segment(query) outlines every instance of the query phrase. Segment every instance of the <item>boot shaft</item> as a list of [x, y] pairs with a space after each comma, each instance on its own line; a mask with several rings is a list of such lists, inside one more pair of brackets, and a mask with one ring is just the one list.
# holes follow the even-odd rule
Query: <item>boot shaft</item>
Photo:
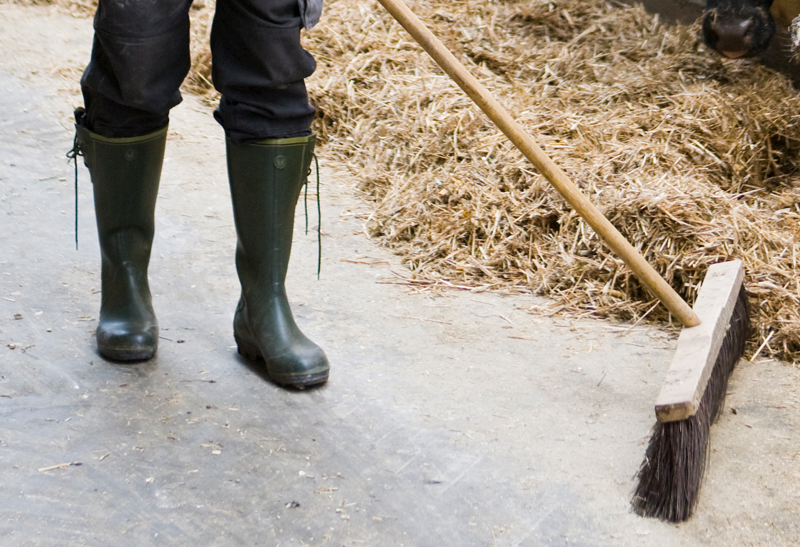
[[237, 235], [237, 268], [244, 287], [255, 284], [272, 286], [276, 290], [282, 291], [290, 257], [296, 205], [301, 191], [306, 181], [313, 156], [315, 139], [313, 135], [307, 137], [272, 139], [251, 143], [239, 144], [228, 141], [227, 146], [228, 170]]
[[77, 141], [92, 179], [98, 230], [102, 236], [120, 229], [130, 229], [140, 233], [142, 239], [152, 239], [154, 228], [154, 211], [160, 179], [167, 133], [167, 128], [144, 136], [128, 138], [107, 138], [92, 132], [84, 127], [76, 125]]

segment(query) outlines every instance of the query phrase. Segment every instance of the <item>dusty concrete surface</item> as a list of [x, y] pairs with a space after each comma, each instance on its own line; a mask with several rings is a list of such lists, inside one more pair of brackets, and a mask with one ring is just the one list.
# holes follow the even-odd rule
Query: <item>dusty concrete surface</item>
[[300, 326], [328, 352], [333, 368], [328, 386], [305, 392], [285, 392], [266, 381], [235, 354], [230, 326], [238, 288], [233, 264], [234, 234], [225, 175], [222, 134], [206, 107], [190, 97], [174, 113], [158, 209], [150, 282], [163, 334], [157, 358], [145, 365], [121, 366], [106, 362], [95, 353], [92, 336], [99, 304], [99, 261], [88, 172], [80, 171], [80, 250], [74, 250], [72, 168], [63, 158], [73, 139], [68, 114], [78, 101], [76, 80], [90, 50], [91, 24], [39, 8], [0, 7], [0, 229], [3, 251], [0, 259], [0, 532], [4, 545], [180, 545], [515, 546], [519, 545], [654, 546], [796, 545], [800, 527], [797, 369], [777, 362], [742, 362], [732, 378], [727, 411], [713, 431], [711, 461], [696, 517], [678, 527], [631, 515], [627, 504], [653, 419], [652, 407], [675, 342], [658, 329], [542, 317], [526, 312], [536, 302], [531, 297], [467, 293], [423, 294], [401, 284], [399, 260], [367, 240], [360, 229], [367, 208], [355, 197], [346, 175], [323, 171], [323, 269], [316, 281], [316, 240], [303, 232], [300, 207], [289, 287]]

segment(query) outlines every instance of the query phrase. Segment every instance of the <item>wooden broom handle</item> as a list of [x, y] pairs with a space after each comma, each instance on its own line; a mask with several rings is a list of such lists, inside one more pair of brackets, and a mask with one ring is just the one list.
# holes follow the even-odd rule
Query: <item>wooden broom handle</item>
[[533, 164], [618, 256], [622, 259], [638, 278], [685, 327], [699, 326], [700, 320], [691, 308], [583, 194], [570, 179], [509, 114], [401, 0], [378, 0], [389, 12], [413, 37], [435, 61], [468, 95], [512, 142]]

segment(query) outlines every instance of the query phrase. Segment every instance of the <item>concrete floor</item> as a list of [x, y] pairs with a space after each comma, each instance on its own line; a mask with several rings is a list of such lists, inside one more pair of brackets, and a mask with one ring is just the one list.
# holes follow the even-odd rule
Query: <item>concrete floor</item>
[[674, 349], [674, 340], [660, 329], [539, 316], [528, 309], [544, 302], [531, 297], [462, 292], [429, 293], [404, 285], [399, 260], [364, 237], [360, 223], [369, 209], [359, 201], [346, 174], [322, 170], [323, 255], [321, 280], [316, 280], [316, 233], [304, 234], [301, 205], [288, 287], [298, 322], [327, 352], [333, 367], [328, 385], [303, 392], [278, 389], [236, 354], [230, 327], [238, 290], [233, 258], [235, 241], [225, 173], [222, 133], [210, 116], [210, 109], [191, 96], [174, 111], [158, 208], [150, 284], [163, 335], [156, 360], [133, 366], [108, 363], [97, 355], [92, 336], [99, 304], [99, 262], [88, 173], [81, 165], [79, 197], [80, 249], [74, 249], [72, 166], [63, 158], [73, 139], [67, 114], [78, 101], [75, 79], [89, 54], [91, 23], [39, 9], [0, 5], [0, 204], [0, 485], [0, 531], [4, 545], [197, 545], [496, 546], [573, 545], [598, 546], [794, 545], [800, 536], [797, 427], [798, 369], [777, 362], [742, 363], [732, 378], [727, 412], [715, 427], [710, 465], [696, 517], [677, 527], [630, 514], [628, 501], [654, 418], [652, 406]]

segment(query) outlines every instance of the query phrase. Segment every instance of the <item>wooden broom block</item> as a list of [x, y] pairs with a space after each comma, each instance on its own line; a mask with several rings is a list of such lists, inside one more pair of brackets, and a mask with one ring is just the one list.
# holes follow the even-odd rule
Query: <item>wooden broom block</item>
[[656, 414], [659, 422], [666, 422], [684, 420], [696, 414], [717, 358], [720, 348], [729, 328], [731, 318], [744, 278], [744, 268], [739, 259], [710, 266], [693, 309], [700, 319], [700, 325], [683, 329], [679, 337], [677, 349], [656, 403]]

